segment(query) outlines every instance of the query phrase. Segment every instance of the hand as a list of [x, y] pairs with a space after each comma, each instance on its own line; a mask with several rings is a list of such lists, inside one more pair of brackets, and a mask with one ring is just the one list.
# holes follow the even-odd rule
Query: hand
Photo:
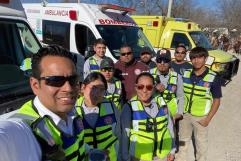
[[174, 161], [174, 157], [175, 159], [174, 154], [168, 154], [167, 159], [167, 161]]
[[182, 115], [178, 113], [176, 114], [175, 114], [173, 118], [174, 120], [175, 123], [177, 120], [182, 120], [183, 119], [183, 115]]
[[157, 84], [156, 87], [156, 88], [159, 92], [163, 92], [165, 90], [165, 86], [164, 85], [160, 83], [161, 84]]
[[198, 122], [201, 126], [206, 127], [207, 127], [210, 121], [207, 119], [207, 117], [199, 121]]

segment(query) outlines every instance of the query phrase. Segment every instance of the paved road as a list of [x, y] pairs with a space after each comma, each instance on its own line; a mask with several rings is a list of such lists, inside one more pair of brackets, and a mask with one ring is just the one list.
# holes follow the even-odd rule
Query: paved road
[[[222, 88], [223, 96], [221, 100], [221, 105], [219, 109], [209, 126], [209, 144], [208, 157], [208, 161], [241, 161], [241, 65], [239, 66], [239, 72], [227, 86]], [[193, 149], [190, 145], [189, 160], [187, 161], [194, 161], [193, 156]]]

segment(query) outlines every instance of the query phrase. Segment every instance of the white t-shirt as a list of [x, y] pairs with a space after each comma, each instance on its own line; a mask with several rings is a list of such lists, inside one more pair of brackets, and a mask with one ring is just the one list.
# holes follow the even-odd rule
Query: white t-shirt
[[40, 161], [41, 159], [41, 150], [39, 145], [33, 134], [31, 129], [28, 125], [23, 122], [19, 120], [0, 120], [0, 161]]

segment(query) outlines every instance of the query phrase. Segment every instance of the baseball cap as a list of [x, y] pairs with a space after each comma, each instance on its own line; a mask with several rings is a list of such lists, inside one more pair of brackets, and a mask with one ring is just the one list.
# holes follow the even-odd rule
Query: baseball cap
[[107, 68], [114, 68], [114, 63], [112, 59], [108, 57], [106, 57], [101, 61], [100, 68], [100, 69]]
[[159, 50], [157, 53], [156, 60], [165, 60], [169, 62], [171, 61], [171, 55], [170, 51], [166, 49], [161, 49], [163, 50]]
[[144, 53], [150, 53], [148, 54], [153, 55], [153, 51], [148, 47], [143, 47], [140, 52], [140, 56], [141, 55]]

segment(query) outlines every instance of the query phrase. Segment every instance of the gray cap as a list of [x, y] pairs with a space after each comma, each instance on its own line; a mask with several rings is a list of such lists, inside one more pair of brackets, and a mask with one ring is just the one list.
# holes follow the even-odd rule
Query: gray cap
[[114, 68], [114, 63], [112, 59], [108, 57], [105, 57], [101, 62], [100, 67], [101, 69], [106, 68]]

